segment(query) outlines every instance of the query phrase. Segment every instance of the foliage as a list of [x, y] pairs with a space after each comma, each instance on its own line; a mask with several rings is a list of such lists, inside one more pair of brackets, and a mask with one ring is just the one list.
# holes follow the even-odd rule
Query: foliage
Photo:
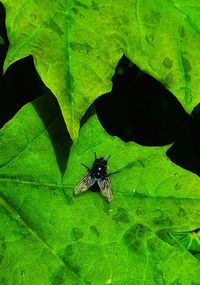
[[[94, 115], [82, 127], [77, 143], [72, 146], [67, 163], [67, 171], [63, 173], [67, 155], [66, 150], [70, 147], [64, 123], [53, 95], [46, 95], [32, 104], [27, 104], [0, 132], [0, 158], [1, 232], [1, 265], [0, 276], [1, 284], [175, 284], [174, 278], [181, 284], [190, 284], [199, 278], [200, 263], [182, 244], [176, 236], [182, 232], [187, 232], [193, 239], [192, 230], [200, 227], [199, 216], [200, 183], [199, 177], [173, 164], [165, 155], [166, 147], [143, 147], [134, 143], [124, 143], [118, 138], [107, 135]], [[107, 156], [112, 153], [109, 163], [109, 173], [119, 169], [119, 174], [111, 176], [114, 198], [111, 204], [107, 203], [98, 192], [89, 191], [77, 197], [73, 197], [73, 189], [85, 173], [85, 169], [80, 165], [82, 162], [90, 166], [94, 158], [94, 150], [99, 155]], [[199, 251], [198, 242], [195, 249]]]
[[198, 10], [199, 4], [192, 0], [188, 6], [187, 1], [168, 1], [150, 0], [141, 2], [133, 0], [128, 1], [120, 0], [113, 0], [108, 2], [104, 0], [92, 1], [73, 1], [57, 0], [49, 5], [49, 1], [28, 1], [18, 0], [13, 6], [13, 0], [2, 0], [6, 10], [6, 19], [7, 31], [10, 44], [4, 67], [5, 71], [14, 61], [29, 55], [33, 56], [36, 68], [43, 81], [56, 97], [59, 103], [66, 125], [73, 140], [77, 139], [80, 120], [91, 103], [99, 96], [110, 91], [111, 87], [111, 80], [116, 66], [123, 53], [142, 69], [160, 81], [175, 95], [189, 113], [199, 102], [199, 96], [200, 92], [198, 83], [200, 78], [200, 72], [197, 64], [200, 60], [198, 49], [200, 43]]
[[[111, 90], [111, 79], [118, 61], [123, 53], [144, 71], [156, 78], [175, 95], [187, 111], [191, 112], [199, 101], [199, 73], [198, 66], [199, 26], [198, 12], [199, 4], [194, 1], [167, 1], [108, 1], [103, 0], [91, 1], [40, 1], [36, 0], [22, 1], [2, 0], [6, 10], [6, 24], [8, 37], [10, 44], [4, 66], [4, 71], [16, 61], [29, 55], [33, 56], [35, 66], [42, 80], [52, 93], [44, 95], [39, 99], [24, 106], [0, 131], [0, 284], [12, 285], [31, 284], [45, 285], [70, 284], [74, 285], [107, 284], [122, 285], [165, 284], [169, 285], [182, 284], [200, 284], [200, 223], [199, 219], [200, 203], [200, 180], [198, 176], [172, 163], [166, 155], [167, 147], [144, 147], [133, 142], [125, 143], [116, 137], [109, 136], [101, 126], [95, 114], [85, 118], [78, 137], [80, 121], [87, 109], [96, 98]], [[81, 163], [92, 166], [95, 151], [98, 155], [107, 157], [111, 154], [108, 172], [120, 171], [111, 177], [114, 198], [111, 204], [107, 203], [98, 192], [88, 191], [77, 197], [73, 196], [74, 188], [86, 172]]]

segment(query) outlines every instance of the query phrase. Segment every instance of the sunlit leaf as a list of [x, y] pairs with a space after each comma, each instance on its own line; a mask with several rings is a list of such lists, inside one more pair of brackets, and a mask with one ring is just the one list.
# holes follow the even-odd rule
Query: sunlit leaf
[[[71, 146], [64, 123], [55, 100], [50, 95], [42, 97], [32, 104], [28, 104], [0, 131], [0, 244], [1, 254], [0, 279], [2, 284], [100, 284], [194, 284], [200, 277], [200, 261], [170, 233], [178, 231], [188, 232], [200, 227], [199, 213], [200, 209], [200, 180], [198, 176], [175, 165], [165, 155], [167, 147], [144, 147], [134, 143], [124, 143], [118, 138], [109, 136], [100, 125], [95, 115], [86, 121], [80, 132], [80, 136], [76, 144]], [[86, 191], [83, 195], [73, 196], [74, 188], [86, 171], [81, 162], [91, 167], [95, 151], [98, 157], [111, 155], [108, 172], [119, 171], [116, 175], [110, 176], [114, 198], [111, 204], [107, 203], [99, 192]]]
[[111, 80], [116, 66], [123, 53], [143, 70], [150, 74], [164, 84], [178, 99], [187, 111], [191, 112], [199, 102], [200, 89], [199, 85], [200, 75], [199, 66], [200, 58], [199, 51], [200, 39], [199, 34], [200, 28], [199, 13], [200, 3], [194, 0], [189, 2], [185, 0], [166, 1], [152, 0], [142, 1], [128, 0], [108, 1], [102, 0], [94, 1], [90, 0], [72, 1], [57, 0], [52, 2], [47, 0], [39, 1], [33, 0], [29, 1], [17, 0], [14, 5], [12, 0], [2, 0], [6, 10], [6, 22], [7, 32], [10, 44], [5, 63], [5, 70], [15, 61], [29, 55], [33, 56], [36, 68], [43, 81], [56, 97], [61, 108], [63, 116], [70, 134], [73, 140], [77, 139], [80, 120], [87, 109], [96, 98], [111, 90]]

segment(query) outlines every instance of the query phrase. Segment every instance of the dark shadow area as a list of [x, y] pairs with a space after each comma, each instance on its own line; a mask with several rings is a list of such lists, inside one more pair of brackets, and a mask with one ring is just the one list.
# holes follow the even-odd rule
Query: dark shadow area
[[166, 145], [171, 143], [175, 140], [177, 133], [181, 133], [184, 127], [190, 123], [190, 116], [186, 113], [178, 101], [164, 86], [151, 76], [141, 71], [137, 66], [133, 64], [124, 56], [123, 56], [118, 65], [113, 80], [113, 87], [111, 92], [100, 97], [95, 102], [95, 104], [98, 117], [103, 126], [109, 134], [118, 136], [124, 141], [134, 141], [142, 145], [153, 146]]
[[16, 62], [10, 66], [3, 77], [1, 77], [0, 92], [0, 111], [1, 117], [0, 124], [0, 128], [16, 114], [25, 104], [34, 100], [42, 95], [45, 91], [47, 89], [41, 80], [34, 66], [32, 55]]
[[0, 1], [0, 35], [4, 42], [4, 44], [2, 41], [2, 45], [0, 45], [1, 50], [0, 57], [0, 63], [2, 64], [3, 61], [5, 57], [9, 44], [9, 43], [6, 30], [5, 22], [6, 14], [5, 9], [2, 3]]
[[69, 158], [70, 147], [72, 143], [63, 118], [61, 112], [60, 108], [56, 99], [54, 95], [49, 91], [43, 95], [43, 98], [40, 98], [40, 102], [41, 103], [37, 104], [38, 100], [33, 103], [36, 110], [38, 114], [42, 120], [47, 130], [53, 146], [55, 153], [57, 162], [62, 175], [63, 176], [65, 172], [67, 166], [68, 156]]
[[6, 31], [5, 24], [5, 10], [1, 2], [0, 5], [0, 36], [2, 39], [2, 41], [0, 41], [0, 128], [6, 123], [8, 115], [7, 112], [7, 106], [3, 105], [5, 98], [3, 98], [5, 95], [5, 88], [3, 78], [3, 64], [5, 59], [9, 44]]
[[81, 130], [81, 128], [87, 121], [91, 117], [95, 114], [96, 114], [96, 112], [94, 104], [92, 104], [87, 110], [82, 119], [81, 118], [80, 128]]
[[167, 156], [175, 163], [186, 169], [191, 171], [195, 173], [200, 176], [200, 138], [199, 134], [200, 130], [200, 107], [198, 104], [198, 106], [194, 108], [191, 119], [189, 124], [184, 126], [184, 129], [182, 129], [182, 132], [179, 132], [176, 137], [175, 141], [171, 148], [167, 151]]
[[0, 1], [0, 35], [4, 40], [4, 46], [8, 48], [9, 44], [9, 43], [6, 30], [5, 23], [5, 9], [2, 3]]
[[167, 152], [168, 157], [175, 163], [188, 170], [200, 175], [200, 142], [198, 133], [200, 129], [200, 108], [195, 108], [191, 116], [186, 113], [182, 106], [172, 93], [165, 89], [163, 85], [149, 75], [143, 72], [127, 58], [123, 56], [120, 61], [113, 77], [113, 87], [111, 92], [100, 97], [95, 102], [97, 115], [102, 125], [110, 135], [117, 136], [126, 142], [133, 141], [142, 145], [151, 146], [160, 146], [169, 144], [174, 142], [173, 146]]

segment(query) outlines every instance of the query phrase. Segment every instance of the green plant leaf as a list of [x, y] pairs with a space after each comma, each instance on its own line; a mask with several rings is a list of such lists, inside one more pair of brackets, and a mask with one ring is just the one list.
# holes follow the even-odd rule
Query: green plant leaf
[[[165, 155], [166, 147], [144, 147], [134, 143], [125, 143], [116, 137], [109, 136], [100, 125], [94, 114], [83, 126], [76, 144], [70, 146], [65, 126], [54, 98], [46, 95], [21, 109], [17, 114], [0, 132], [0, 250], [0, 284], [76, 284], [115, 284], [119, 285], [124, 284], [196, 284], [200, 277], [200, 261], [171, 233], [178, 231], [192, 231], [200, 227], [199, 215], [200, 207], [200, 180], [198, 176], [175, 165]], [[111, 177], [114, 198], [111, 204], [105, 201], [99, 192], [86, 191], [84, 194], [74, 197], [73, 192], [76, 185], [84, 175], [85, 169], [79, 164], [84, 163], [91, 167], [94, 157], [94, 151], [100, 156], [112, 155], [109, 161], [109, 172], [120, 171]], [[63, 159], [69, 155], [68, 160]]]
[[193, 0], [188, 5], [187, 1], [178, 0], [161, 2], [157, 0], [140, 1], [130, 0], [107, 1], [103, 0], [95, 1], [84, 0], [78, 1], [66, 1], [62, 0], [52, 1], [45, 0], [41, 1], [28, 1], [18, 0], [13, 6], [13, 0], [2, 0], [6, 10], [6, 23], [8, 36], [10, 43], [9, 50], [5, 62], [5, 70], [15, 61], [29, 55], [33, 56], [36, 68], [43, 81], [56, 97], [61, 108], [63, 116], [70, 134], [73, 140], [77, 138], [80, 120], [88, 107], [97, 97], [111, 90], [111, 80], [116, 66], [123, 53], [143, 70], [159, 80], [177, 97], [187, 111], [191, 112], [199, 102], [200, 86], [199, 88], [200, 72], [198, 66], [200, 60], [199, 49], [200, 42], [199, 33], [200, 29], [198, 12], [200, 4]]
[[199, 229], [196, 229], [192, 231], [173, 231], [172, 230], [171, 235], [176, 239], [184, 246], [190, 251], [196, 254], [195, 255], [199, 254], [198, 255], [198, 260], [200, 256], [200, 234]]

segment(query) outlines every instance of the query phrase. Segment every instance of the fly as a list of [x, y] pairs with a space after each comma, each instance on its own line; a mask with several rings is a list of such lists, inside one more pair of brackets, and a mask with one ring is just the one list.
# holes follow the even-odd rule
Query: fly
[[84, 176], [80, 182], [76, 187], [74, 191], [76, 195], [83, 192], [87, 191], [90, 188], [96, 183], [98, 186], [100, 190], [102, 195], [108, 202], [112, 202], [113, 196], [111, 187], [111, 183], [109, 177], [109, 176], [118, 172], [118, 171], [108, 174], [107, 173], [107, 162], [111, 155], [106, 159], [102, 157], [98, 158], [96, 158], [96, 152], [95, 154], [95, 159], [93, 163], [93, 165], [91, 169], [87, 166], [85, 164], [81, 164], [87, 169], [87, 172]]

